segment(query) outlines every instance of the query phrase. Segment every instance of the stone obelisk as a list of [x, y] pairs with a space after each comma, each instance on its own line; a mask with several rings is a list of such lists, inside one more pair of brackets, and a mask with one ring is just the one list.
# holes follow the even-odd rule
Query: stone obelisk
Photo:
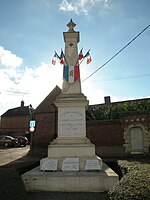
[[[89, 139], [86, 138], [86, 118], [85, 114], [86, 112], [86, 108], [88, 104], [88, 100], [81, 91], [80, 71], [78, 57], [78, 49], [77, 45], [79, 41], [79, 32], [74, 31], [75, 23], [71, 20], [67, 25], [69, 28], [68, 32], [63, 32], [65, 44], [64, 64], [63, 71], [63, 82], [62, 91], [61, 95], [57, 97], [56, 101], [54, 102], [58, 109], [58, 137], [49, 145], [48, 152], [48, 157], [51, 158], [57, 157], [59, 163], [58, 170], [62, 170], [64, 169], [63, 165], [63, 161], [67, 158], [79, 158], [79, 171], [85, 171], [86, 160], [93, 159], [97, 159], [98, 163], [99, 169], [101, 169], [101, 159], [95, 156], [95, 146], [91, 143]], [[71, 162], [70, 164], [70, 171], [71, 169]]]

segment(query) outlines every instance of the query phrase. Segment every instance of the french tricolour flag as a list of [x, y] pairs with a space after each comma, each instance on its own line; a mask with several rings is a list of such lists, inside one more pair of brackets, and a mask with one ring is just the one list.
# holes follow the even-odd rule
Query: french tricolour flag
[[66, 78], [66, 81], [70, 83], [74, 83], [75, 81], [79, 79], [79, 74], [80, 74], [79, 70], [79, 66], [64, 66], [63, 76], [65, 80]]

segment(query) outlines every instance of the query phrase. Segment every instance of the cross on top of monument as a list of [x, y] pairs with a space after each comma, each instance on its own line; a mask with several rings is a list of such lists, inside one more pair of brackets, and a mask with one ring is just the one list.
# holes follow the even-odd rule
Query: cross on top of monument
[[72, 18], [69, 23], [67, 25], [69, 28], [68, 32], [74, 32], [74, 28], [76, 25], [72, 20]]

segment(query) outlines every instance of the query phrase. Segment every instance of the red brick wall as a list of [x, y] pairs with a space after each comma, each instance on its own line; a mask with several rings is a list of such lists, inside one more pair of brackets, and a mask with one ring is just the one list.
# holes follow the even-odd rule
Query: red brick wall
[[123, 135], [124, 131], [121, 124], [120, 120], [114, 120], [112, 121], [99, 121], [87, 122], [87, 136], [91, 141], [91, 142], [97, 146], [122, 146], [124, 143]]
[[96, 154], [97, 155], [103, 158], [106, 157], [126, 157], [125, 148], [123, 147], [124, 141], [123, 136], [124, 138], [124, 131], [120, 120], [113, 120], [111, 121], [91, 121], [87, 122], [87, 136], [95, 146]]

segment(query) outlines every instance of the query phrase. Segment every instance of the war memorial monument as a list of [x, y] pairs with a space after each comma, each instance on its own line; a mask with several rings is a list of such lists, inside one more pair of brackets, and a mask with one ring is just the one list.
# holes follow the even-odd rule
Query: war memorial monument
[[27, 191], [33, 192], [34, 191], [46, 191], [69, 192], [100, 192], [107, 191], [115, 185], [118, 181], [118, 175], [104, 163], [103, 163], [101, 158], [95, 155], [95, 147], [86, 136], [86, 108], [88, 105], [88, 100], [81, 91], [80, 70], [79, 57], [78, 52], [79, 32], [74, 30], [75, 24], [72, 20], [67, 25], [69, 30], [63, 33], [65, 46], [63, 69], [63, 79], [62, 92], [56, 99], [54, 103], [58, 109], [58, 133], [57, 137], [48, 147], [48, 157], [41, 160], [39, 167], [33, 169], [22, 175], [22, 179]]

